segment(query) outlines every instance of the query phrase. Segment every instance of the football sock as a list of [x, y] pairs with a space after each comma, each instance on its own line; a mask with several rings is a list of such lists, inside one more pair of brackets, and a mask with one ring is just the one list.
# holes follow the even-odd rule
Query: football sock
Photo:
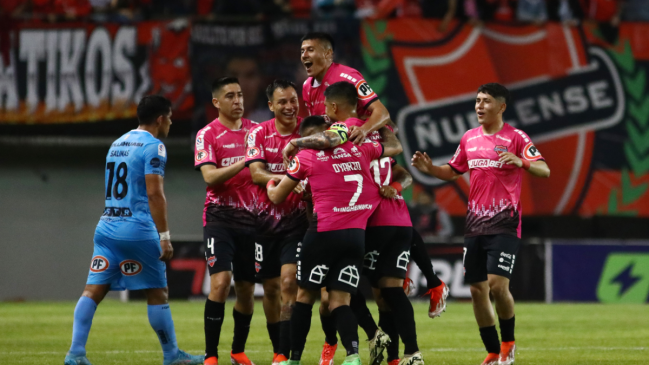
[[358, 292], [351, 296], [350, 307], [356, 317], [358, 324], [366, 333], [368, 339], [372, 339], [375, 335], [378, 328], [366, 303], [366, 300], [362, 293]]
[[85, 348], [92, 322], [97, 306], [97, 304], [90, 298], [85, 296], [81, 296], [75, 308], [74, 315], [72, 341], [69, 353], [75, 355], [82, 356], [86, 354]]
[[280, 333], [278, 349], [277, 353], [284, 355], [288, 358], [290, 354], [291, 340], [291, 333], [290, 331], [291, 327], [290, 320], [287, 321], [283, 321], [279, 322], [280, 328], [279, 334]]
[[502, 341], [505, 342], [515, 341], [514, 333], [515, 325], [515, 316], [511, 317], [513, 318], [507, 319], [503, 319], [499, 318], [500, 328], [501, 333]]
[[325, 335], [325, 340], [328, 344], [333, 346], [337, 344], [337, 335], [336, 324], [334, 319], [332, 315], [326, 315], [320, 314], [320, 318], [323, 331]]
[[492, 353], [499, 354], [500, 352], [500, 342], [498, 338], [498, 334], [495, 325], [494, 326], [484, 327], [480, 328], [480, 335], [488, 353]]
[[397, 330], [404, 344], [404, 354], [413, 354], [419, 350], [417, 340], [416, 327], [414, 317], [414, 310], [402, 287], [390, 287], [381, 289], [381, 295], [391, 308], [395, 321]]
[[347, 352], [347, 356], [358, 354], [358, 344], [359, 340], [358, 335], [358, 326], [355, 315], [350, 306], [345, 305], [339, 307], [332, 311], [332, 315], [335, 319], [338, 332], [341, 338], [341, 341]]
[[291, 355], [290, 360], [299, 361], [305, 346], [311, 323], [312, 305], [299, 302], [296, 302], [292, 314], [290, 322], [291, 328], [290, 327], [291, 345]]
[[153, 305], [147, 305], [149, 323], [157, 335], [163, 350], [164, 359], [169, 360], [175, 358], [178, 353], [178, 348], [174, 326], [174, 323], [172, 318], [169, 304]]
[[253, 315], [251, 314], [245, 314], [241, 313], [234, 309], [233, 308], [234, 328], [234, 336], [232, 344], [232, 353], [236, 354], [241, 353], [245, 351], [245, 347], [249, 333], [251, 320]]
[[205, 350], [206, 358], [212, 357], [214, 356], [218, 358], [218, 347], [220, 339], [221, 329], [224, 319], [224, 311], [225, 303], [212, 301], [209, 299], [206, 300], [204, 315], [204, 327], [206, 348]]
[[420, 234], [413, 228], [413, 238], [410, 250], [412, 260], [416, 263], [419, 268], [426, 279], [428, 288], [434, 288], [442, 284], [441, 280], [437, 276], [434, 271], [432, 263], [426, 249], [425, 244]]
[[399, 358], [399, 338], [398, 331], [396, 327], [395, 319], [391, 311], [384, 312], [380, 310], [379, 315], [379, 325], [384, 332], [390, 337], [391, 341], [390, 345], [387, 348], [388, 362]]
[[272, 345], [274, 353], [278, 353], [279, 349], [280, 335], [280, 322], [276, 322], [278, 323], [267, 323], [267, 328]]

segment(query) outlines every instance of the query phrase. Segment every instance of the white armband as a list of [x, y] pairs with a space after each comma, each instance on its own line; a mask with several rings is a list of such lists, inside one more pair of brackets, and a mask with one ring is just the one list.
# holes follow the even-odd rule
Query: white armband
[[170, 232], [168, 231], [164, 231], [166, 232], [159, 232], [160, 240], [165, 240], [169, 241], [170, 239]]

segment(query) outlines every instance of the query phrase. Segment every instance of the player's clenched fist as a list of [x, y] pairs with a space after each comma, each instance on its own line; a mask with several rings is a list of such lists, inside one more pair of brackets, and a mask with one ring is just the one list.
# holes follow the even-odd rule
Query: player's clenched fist
[[510, 165], [512, 164], [520, 168], [523, 164], [522, 160], [514, 154], [510, 152], [504, 152], [499, 154], [499, 161], [505, 164]]
[[173, 248], [171, 244], [170, 240], [160, 240], [160, 243], [162, 251], [161, 255], [158, 260], [165, 261], [170, 261], [173, 256]]
[[397, 196], [398, 192], [395, 188], [389, 185], [385, 185], [381, 187], [379, 191], [380, 195], [386, 198], [394, 198]]
[[422, 172], [427, 173], [432, 165], [432, 161], [430, 157], [429, 157], [426, 152], [422, 153], [420, 151], [416, 151], [411, 160], [411, 165], [418, 169], [418, 170]]

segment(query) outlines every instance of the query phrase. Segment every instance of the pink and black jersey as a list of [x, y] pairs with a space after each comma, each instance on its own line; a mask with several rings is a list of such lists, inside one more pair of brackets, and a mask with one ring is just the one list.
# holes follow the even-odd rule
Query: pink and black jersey
[[[307, 224], [306, 215], [306, 204], [302, 199], [302, 194], [291, 193], [284, 202], [277, 205], [273, 204], [268, 198], [265, 187], [260, 187], [261, 192], [256, 203], [256, 210], [259, 214], [257, 232], [263, 235], [294, 234], [303, 234]], [[263, 162], [269, 172], [282, 175], [286, 173], [286, 169], [283, 163], [282, 149], [294, 138], [300, 138], [299, 127], [302, 119], [299, 116], [294, 132], [285, 136], [278, 133], [275, 123], [275, 118], [264, 122], [252, 128], [248, 136], [247, 143], [246, 166], [254, 162]]]
[[287, 172], [287, 176], [295, 180], [303, 180], [308, 179], [312, 194], [314, 208], [313, 213], [313, 222], [308, 229], [321, 232], [355, 228], [360, 229], [365, 229], [369, 218], [381, 201], [377, 185], [373, 183], [373, 177], [369, 171], [369, 165], [371, 161], [380, 158], [383, 152], [383, 146], [376, 142], [366, 143], [361, 146], [356, 146], [349, 141], [335, 148], [323, 150], [302, 149], [292, 160]]
[[524, 170], [513, 165], [507, 165], [499, 162], [499, 153], [510, 152], [521, 158], [531, 161], [544, 160], [528, 135], [506, 123], [500, 131], [492, 135], [484, 135], [481, 126], [470, 130], [465, 133], [455, 154], [448, 164], [456, 171], [461, 174], [470, 170], [470, 189], [465, 232], [466, 237], [481, 235], [506, 234], [517, 235], [520, 239], [522, 207], [520, 199], [522, 178]]
[[325, 115], [324, 92], [327, 87], [337, 82], [344, 81], [354, 84], [357, 90], [358, 100], [357, 112], [359, 116], [367, 115], [367, 107], [379, 98], [364, 79], [360, 72], [352, 68], [333, 62], [326, 72], [321, 84], [320, 85], [314, 77], [310, 77], [303, 83], [302, 96], [306, 107], [310, 115]]
[[[383, 198], [380, 204], [368, 222], [368, 226], [372, 227], [379, 226], [402, 226], [411, 227], [412, 223], [406, 203], [401, 194], [399, 192], [396, 198], [391, 199]], [[385, 157], [371, 161], [370, 170], [374, 181], [379, 187], [389, 185], [392, 181], [392, 168], [397, 162], [390, 157]], [[348, 127], [355, 126], [362, 126], [365, 121], [355, 118], [349, 118], [344, 122]], [[383, 139], [378, 131], [374, 131], [367, 136], [370, 141], [382, 143]]]
[[[203, 219], [204, 225], [213, 225], [224, 226], [237, 229], [254, 230], [256, 222], [256, 215], [254, 211], [255, 202], [259, 193], [259, 187], [253, 184], [249, 170], [246, 168], [224, 183], [206, 187], [207, 193], [204, 210]], [[242, 124], [240, 130], [232, 130], [224, 126], [217, 118], [197, 133], [195, 151], [195, 167], [198, 171], [202, 165], [213, 164], [218, 168], [224, 168], [245, 159], [246, 152], [245, 145], [245, 136], [256, 124], [247, 119], [242, 119]]]

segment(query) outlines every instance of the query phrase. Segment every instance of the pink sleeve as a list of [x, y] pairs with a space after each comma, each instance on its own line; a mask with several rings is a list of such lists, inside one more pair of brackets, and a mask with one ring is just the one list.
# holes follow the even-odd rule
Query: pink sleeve
[[451, 159], [448, 164], [458, 173], [462, 174], [469, 170], [468, 165], [467, 157], [465, 147], [467, 134], [464, 134], [456, 151], [454, 155]]
[[246, 149], [245, 164], [247, 167], [250, 163], [258, 161], [266, 163], [265, 153], [263, 143], [265, 135], [265, 131], [264, 126], [258, 125], [260, 126], [254, 126], [250, 131], [246, 143]]
[[365, 110], [372, 102], [378, 99], [378, 97], [374, 91], [373, 91], [360, 72], [354, 70], [350, 72], [350, 76], [356, 79], [355, 86], [357, 91], [358, 99], [358, 106]]
[[377, 142], [366, 142], [361, 145], [360, 148], [362, 151], [364, 156], [368, 157], [368, 161], [370, 161], [381, 158], [384, 152], [384, 148], [382, 144]]
[[529, 161], [535, 161], [544, 160], [544, 159], [540, 152], [533, 143], [530, 137], [524, 132], [520, 130], [516, 129], [515, 131], [519, 134], [520, 138], [517, 138], [517, 142], [516, 155]]
[[291, 161], [287, 170], [287, 175], [291, 178], [295, 180], [304, 180], [310, 175], [311, 165], [311, 154], [308, 152], [312, 150], [302, 150], [298, 152], [298, 153]]
[[216, 154], [217, 148], [214, 137], [214, 129], [211, 128], [205, 131], [201, 130], [197, 135], [196, 143], [195, 158], [195, 168], [198, 169], [203, 165], [208, 164], [212, 164], [218, 167]]

